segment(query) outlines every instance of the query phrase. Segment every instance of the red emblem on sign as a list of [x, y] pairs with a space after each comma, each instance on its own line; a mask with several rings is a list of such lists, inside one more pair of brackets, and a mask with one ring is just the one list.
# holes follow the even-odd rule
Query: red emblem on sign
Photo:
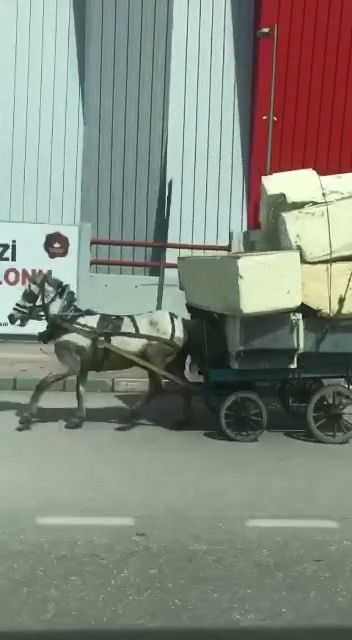
[[43, 247], [46, 252], [51, 259], [58, 258], [62, 258], [67, 256], [69, 249], [70, 244], [68, 238], [60, 232], [54, 232], [47, 235], [45, 239]]

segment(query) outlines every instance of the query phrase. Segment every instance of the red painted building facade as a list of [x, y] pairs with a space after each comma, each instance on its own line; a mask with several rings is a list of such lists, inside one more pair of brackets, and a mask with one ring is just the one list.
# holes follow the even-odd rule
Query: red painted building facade
[[[276, 119], [273, 127], [271, 172], [305, 168], [313, 168], [322, 174], [346, 172], [352, 171], [352, 1], [348, 0], [257, 0], [254, 24], [255, 34], [260, 29], [277, 24], [278, 31], [277, 64], [275, 88], [274, 115]], [[255, 37], [252, 94], [252, 128], [250, 158], [248, 228], [253, 229], [259, 227], [260, 178], [265, 173], [268, 135], [268, 121], [265, 117], [269, 115], [272, 66], [273, 38], [259, 39]]]

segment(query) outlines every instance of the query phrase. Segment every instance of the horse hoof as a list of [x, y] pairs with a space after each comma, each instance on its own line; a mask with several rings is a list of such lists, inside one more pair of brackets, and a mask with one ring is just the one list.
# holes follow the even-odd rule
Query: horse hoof
[[26, 414], [23, 414], [19, 419], [18, 423], [18, 427], [16, 429], [17, 431], [21, 431], [30, 430], [31, 426], [32, 419], [30, 415]]
[[132, 424], [133, 424], [138, 420], [139, 416], [139, 412], [137, 410], [133, 410], [133, 408], [129, 413], [129, 423]]
[[69, 420], [65, 425], [65, 429], [73, 430], [75, 429], [79, 429], [83, 427], [83, 421], [78, 419], [72, 418], [74, 419]]
[[16, 428], [17, 433], [18, 432], [22, 432], [31, 430], [31, 428], [30, 424], [26, 425], [19, 424]]

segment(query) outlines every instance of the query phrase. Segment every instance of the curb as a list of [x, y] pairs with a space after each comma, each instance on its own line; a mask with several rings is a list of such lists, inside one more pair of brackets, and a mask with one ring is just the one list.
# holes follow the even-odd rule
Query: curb
[[[86, 388], [87, 392], [124, 393], [142, 393], [148, 390], [148, 379], [143, 379], [100, 378], [88, 377]], [[15, 376], [16, 377], [0, 378], [0, 391], [33, 391], [35, 387], [43, 377]], [[63, 392], [75, 392], [75, 378], [70, 379], [54, 385], [50, 388], [50, 391]], [[164, 390], [170, 392], [179, 392], [179, 388], [174, 384], [164, 380]]]

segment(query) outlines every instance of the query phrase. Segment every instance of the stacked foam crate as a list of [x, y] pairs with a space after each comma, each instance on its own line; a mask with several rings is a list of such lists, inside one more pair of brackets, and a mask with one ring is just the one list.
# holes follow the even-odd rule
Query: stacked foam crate
[[323, 317], [352, 317], [352, 173], [329, 176], [320, 176], [314, 171], [310, 169], [275, 174], [263, 177], [260, 214], [261, 230], [258, 234], [257, 242], [268, 250], [275, 249], [279, 251], [298, 250], [301, 255], [302, 302]]
[[311, 169], [274, 174], [263, 177], [260, 214], [261, 231], [256, 232], [256, 242], [249, 250], [239, 254], [181, 257], [178, 262], [180, 288], [184, 290], [188, 304], [202, 309], [236, 317], [270, 314], [295, 310], [303, 303], [324, 316], [352, 316], [352, 173], [329, 176], [320, 176]]
[[[254, 355], [253, 366], [258, 367], [259, 357], [263, 358], [261, 366], [297, 366], [297, 354], [304, 350], [304, 338], [303, 319], [305, 307], [309, 307], [322, 316], [352, 317], [352, 173], [330, 176], [319, 176], [315, 171], [308, 169], [264, 176], [262, 180], [261, 208], [260, 213], [261, 230], [244, 234], [244, 252], [224, 255], [181, 257], [178, 261], [180, 287], [185, 293], [187, 303], [191, 306], [223, 315], [231, 367], [244, 367], [244, 354]], [[252, 247], [248, 242], [248, 235], [254, 236]]]
[[[227, 341], [229, 365], [234, 368], [283, 367], [296, 366], [296, 353], [302, 349], [301, 330], [302, 319], [300, 314], [290, 312], [301, 305], [301, 277], [299, 252], [295, 250], [276, 251], [205, 256], [186, 256], [178, 258], [179, 288], [184, 291], [187, 304], [191, 307], [222, 315], [224, 322], [224, 329]], [[262, 354], [270, 350], [270, 358]]]
[[295, 250], [286, 251], [272, 251], [249, 253], [233, 253], [222, 255], [179, 257], [178, 262], [179, 283], [180, 287], [185, 293], [187, 303], [196, 308], [220, 314], [241, 317], [288, 311], [297, 308], [301, 303], [301, 277], [299, 252]]

